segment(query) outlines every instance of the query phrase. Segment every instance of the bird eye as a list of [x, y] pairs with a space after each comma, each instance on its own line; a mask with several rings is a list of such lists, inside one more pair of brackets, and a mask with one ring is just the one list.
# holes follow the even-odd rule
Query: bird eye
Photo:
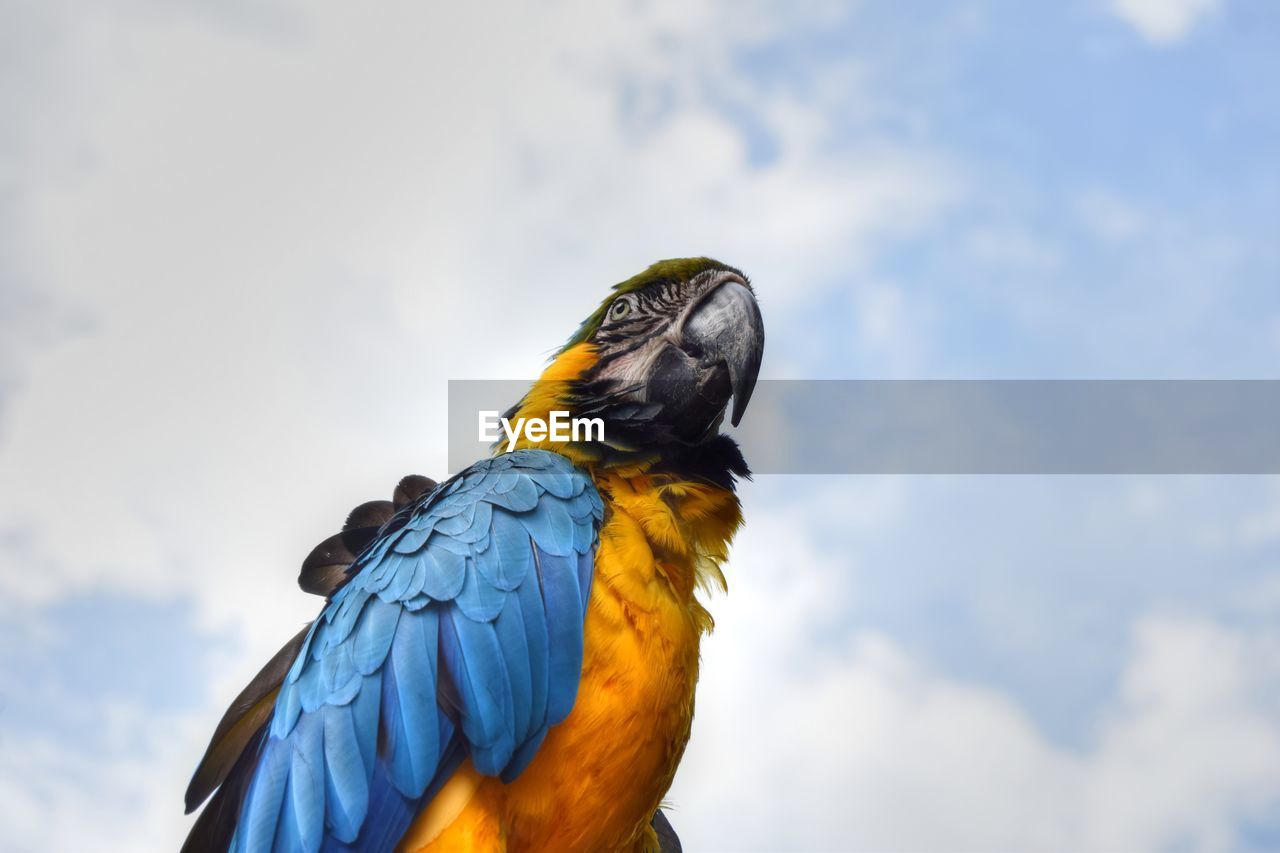
[[626, 298], [619, 298], [611, 306], [609, 312], [609, 318], [612, 320], [619, 320], [625, 318], [631, 313], [632, 307], [630, 300]]

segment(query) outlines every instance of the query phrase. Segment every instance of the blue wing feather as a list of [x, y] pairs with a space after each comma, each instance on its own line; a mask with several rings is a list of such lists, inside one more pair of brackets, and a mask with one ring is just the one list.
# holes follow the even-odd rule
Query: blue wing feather
[[324, 771], [318, 759], [323, 756], [322, 729], [318, 721], [314, 719], [299, 727], [291, 758], [289, 790], [289, 802], [296, 824], [296, 834], [300, 849], [313, 853], [318, 850], [323, 837], [325, 806]]
[[470, 619], [477, 622], [489, 622], [496, 618], [508, 594], [487, 581], [477, 567], [475, 559], [467, 557], [464, 582], [461, 590], [455, 600], [456, 609]]
[[506, 512], [498, 512], [493, 515], [490, 536], [490, 547], [481, 555], [475, 557], [476, 564], [488, 585], [497, 591], [508, 592], [515, 590], [524, 580], [530, 565], [530, 541], [522, 525]]
[[326, 819], [336, 838], [343, 841], [355, 841], [367, 811], [369, 788], [364, 763], [361, 757], [351, 713], [347, 706], [326, 706], [322, 711], [324, 722], [324, 744], [323, 757], [326, 773]]
[[528, 513], [518, 517], [540, 549], [547, 553], [563, 557], [576, 554], [573, 545], [574, 526], [571, 516], [565, 511], [555, 513]]
[[590, 598], [590, 594], [593, 577], [594, 559], [594, 554], [585, 552], [577, 554], [579, 591], [585, 619], [585, 612]]
[[465, 580], [465, 556], [444, 548], [435, 548], [422, 553], [422, 561], [427, 567], [421, 591], [437, 601], [450, 601], [460, 593]]
[[[515, 485], [503, 492], [496, 492], [486, 495], [485, 500], [493, 504], [515, 512], [524, 512], [535, 508], [541, 496], [541, 492], [535, 483], [530, 479], [517, 477], [514, 481]], [[495, 488], [499, 482], [495, 479], [494, 483]]]
[[292, 851], [347, 853], [391, 849], [423, 806], [469, 755], [479, 771], [511, 781], [533, 760], [550, 726], [562, 721], [573, 706], [581, 674], [584, 618], [603, 503], [587, 476], [562, 457], [543, 451], [519, 451], [482, 461], [397, 515], [354, 562], [351, 580], [337, 592], [311, 630], [277, 697], [275, 712], [244, 799], [232, 849], [245, 852]]
[[569, 614], [565, 617], [548, 621], [548, 723], [554, 725], [568, 715], [576, 698], [583, 651], [583, 633], [580, 627], [584, 618], [583, 603], [576, 571], [576, 561], [571, 563], [567, 558], [550, 554], [535, 546], [542, 593], [545, 609], [548, 614]]
[[292, 792], [296, 782], [290, 770], [287, 776], [287, 781], [282, 804], [282, 811], [275, 825], [276, 832], [273, 844], [275, 849], [296, 850], [300, 851], [304, 849], [299, 830], [298, 818], [295, 814], [292, 802]]
[[517, 746], [528, 738], [533, 699], [531, 654], [518, 596], [508, 595], [503, 608], [493, 624], [511, 692], [513, 719], [513, 745]]
[[519, 776], [533, 759], [545, 739], [548, 729], [545, 727], [538, 729], [532, 738], [524, 743], [513, 755], [509, 763], [499, 776], [504, 783], [509, 783]]
[[537, 583], [527, 582], [516, 591], [526, 632], [531, 687], [530, 708], [530, 721], [534, 730], [545, 729], [547, 725], [547, 702], [549, 678], [549, 641], [545, 608], [540, 589]]
[[274, 840], [288, 774], [288, 760], [289, 746], [279, 742], [274, 743], [268, 742], [264, 750], [248, 792], [236, 839], [249, 850], [270, 849]]
[[[387, 711], [386, 729], [390, 741], [386, 750], [391, 762], [391, 778], [402, 793], [410, 797], [420, 796], [436, 770], [441, 750], [435, 687], [437, 667], [438, 628], [436, 611], [428, 610], [404, 614], [400, 622], [389, 665], [383, 704]], [[414, 677], [415, 674], [429, 674], [430, 677]]]
[[462, 728], [473, 748], [473, 762], [481, 772], [496, 775], [514, 750], [514, 712], [512, 706], [512, 693], [503, 659], [503, 651], [491, 623], [473, 621], [460, 610], [453, 610], [441, 636], [447, 673], [459, 689], [463, 700]]

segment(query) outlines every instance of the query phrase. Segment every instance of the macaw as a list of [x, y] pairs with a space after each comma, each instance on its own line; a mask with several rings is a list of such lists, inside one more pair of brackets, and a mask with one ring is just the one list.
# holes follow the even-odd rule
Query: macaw
[[701, 639], [713, 622], [695, 592], [725, 581], [721, 569], [742, 517], [734, 483], [750, 473], [736, 442], [719, 431], [726, 412], [736, 427], [752, 395], [763, 352], [764, 326], [751, 284], [740, 271], [708, 258], [666, 260], [619, 284], [580, 326], [508, 416], [547, 419], [554, 410], [603, 419], [605, 435], [566, 441], [521, 439], [438, 484], [420, 476], [402, 480], [393, 500], [357, 506], [341, 533], [320, 544], [303, 565], [301, 586], [328, 599], [319, 617], [282, 648], [225, 713], [186, 792], [188, 813], [212, 796], [191, 830], [183, 851], [233, 851], [656, 850], [679, 844], [659, 810], [690, 736]]

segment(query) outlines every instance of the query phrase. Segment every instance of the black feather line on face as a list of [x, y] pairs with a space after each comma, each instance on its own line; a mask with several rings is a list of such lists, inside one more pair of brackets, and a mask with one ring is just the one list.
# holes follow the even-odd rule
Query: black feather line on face
[[621, 337], [617, 340], [622, 342], [620, 346], [614, 341], [596, 340], [600, 347], [596, 364], [593, 371], [599, 369], [610, 362], [635, 351], [643, 347], [649, 341], [651, 334], [629, 338]]
[[637, 323], [634, 327], [601, 329], [590, 341], [596, 345], [601, 359], [609, 360], [621, 354], [635, 350], [661, 332], [661, 318], [655, 318], [642, 326]]

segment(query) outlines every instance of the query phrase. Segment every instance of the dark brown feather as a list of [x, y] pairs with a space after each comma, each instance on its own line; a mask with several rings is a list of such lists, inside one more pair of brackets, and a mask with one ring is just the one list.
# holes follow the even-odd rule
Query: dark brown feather
[[408, 475], [401, 480], [394, 492], [394, 507], [398, 510], [419, 498], [436, 487], [436, 481], [421, 475]]
[[357, 506], [349, 515], [341, 533], [331, 536], [316, 546], [303, 562], [298, 581], [301, 588], [308, 593], [330, 597], [349, 579], [348, 569], [358, 556], [396, 512], [436, 487], [436, 481], [421, 475], [408, 475], [401, 480], [394, 490], [394, 501], [370, 501]]
[[356, 557], [376, 536], [381, 529], [381, 525], [345, 530], [328, 538], [315, 547], [303, 562], [298, 579], [299, 586], [306, 592], [327, 597], [332, 596], [347, 579], [346, 569], [355, 561]]
[[351, 511], [343, 528], [344, 532], [365, 528], [380, 528], [391, 518], [396, 509], [391, 501], [375, 500], [361, 504]]
[[263, 738], [267, 731], [267, 726], [263, 723], [243, 750], [223, 783], [195, 821], [179, 853], [226, 853], [238, 823], [240, 809], [249, 784], [253, 776], [254, 763]]
[[297, 656], [309, 627], [309, 623], [277, 652], [235, 699], [218, 724], [204, 755], [192, 778], [185, 796], [186, 813], [191, 813], [217, 788], [222, 784], [245, 751], [245, 746], [252, 742], [271, 716], [274, 704], [274, 695]]
[[348, 564], [331, 564], [322, 566], [309, 568], [304, 568], [298, 579], [299, 586], [304, 592], [328, 598], [333, 596], [344, 584], [349, 578], [346, 571]]

